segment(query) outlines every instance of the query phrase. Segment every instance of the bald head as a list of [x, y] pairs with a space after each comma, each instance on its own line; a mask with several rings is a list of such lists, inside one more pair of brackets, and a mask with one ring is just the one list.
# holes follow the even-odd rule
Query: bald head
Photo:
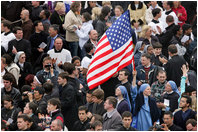
[[23, 11], [22, 9], [21, 16], [20, 14], [21, 19], [25, 21], [29, 20], [29, 11], [25, 9]]
[[52, 121], [51, 126], [51, 131], [61, 131], [63, 127], [63, 124], [61, 120], [59, 119], [54, 119], [56, 120]]

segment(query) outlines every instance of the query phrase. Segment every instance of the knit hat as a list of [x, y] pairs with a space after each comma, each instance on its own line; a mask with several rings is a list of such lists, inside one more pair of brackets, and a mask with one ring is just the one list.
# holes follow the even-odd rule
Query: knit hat
[[139, 89], [139, 93], [141, 92], [145, 92], [143, 91], [148, 87], [150, 87], [150, 85], [146, 83], [144, 84], [142, 84]]
[[25, 53], [22, 51], [18, 51], [20, 52], [17, 52], [16, 56], [15, 54], [14, 62], [17, 63], [18, 62], [21, 55]]

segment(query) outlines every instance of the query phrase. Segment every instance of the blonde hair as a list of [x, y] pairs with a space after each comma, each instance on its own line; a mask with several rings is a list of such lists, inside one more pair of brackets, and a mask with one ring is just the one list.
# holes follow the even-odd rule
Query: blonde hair
[[124, 12], [123, 8], [119, 5], [115, 6], [115, 7], [114, 11], [116, 8], [120, 10], [122, 14]]
[[59, 11], [60, 10], [64, 7], [65, 9], [65, 4], [62, 2], [57, 2], [56, 4], [55, 11]]
[[142, 30], [139, 35], [139, 38], [145, 38], [146, 34], [146, 33], [151, 27], [147, 25], [144, 25], [142, 28]]
[[92, 17], [91, 15], [92, 19], [93, 20], [94, 20], [98, 18], [101, 13], [101, 8], [99, 7], [94, 7], [92, 10]]
[[102, 6], [109, 6], [111, 10], [112, 8], [111, 1], [102, 1]]

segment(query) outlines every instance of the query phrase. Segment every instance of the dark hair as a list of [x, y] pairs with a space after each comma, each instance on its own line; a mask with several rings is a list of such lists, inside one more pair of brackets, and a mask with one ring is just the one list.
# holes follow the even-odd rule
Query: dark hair
[[71, 10], [75, 13], [78, 9], [80, 6], [81, 2], [79, 1], [75, 1], [71, 4], [70, 9]]
[[49, 28], [53, 28], [53, 30], [57, 31], [57, 35], [59, 32], [59, 25], [55, 24], [53, 24], [49, 26]]
[[63, 79], [69, 80], [68, 79], [68, 73], [66, 72], [62, 72], [57, 76], [60, 77]]
[[115, 109], [117, 104], [117, 99], [115, 97], [111, 96], [110, 96], [105, 99], [108, 100], [109, 100], [109, 104], [112, 104]]
[[85, 22], [87, 22], [91, 20], [92, 20], [91, 16], [88, 12], [84, 12], [83, 14], [82, 12], [82, 16], [84, 16]]
[[172, 8], [173, 6], [173, 1], [167, 1], [167, 5], [171, 6], [169, 7]]
[[177, 47], [173, 44], [172, 44], [168, 46], [168, 51], [173, 54], [176, 53], [177, 53]]
[[152, 10], [152, 14], [154, 18], [157, 14], [159, 14], [161, 10], [162, 9], [157, 8], [156, 8]]
[[44, 95], [45, 90], [41, 87], [37, 87], [33, 90], [36, 91], [40, 92], [38, 93]]
[[166, 18], [166, 23], [169, 23], [174, 22], [174, 19], [172, 15], [168, 15]]
[[73, 63], [77, 60], [81, 61], [80, 57], [76, 56], [75, 55], [72, 59], [71, 63]]
[[97, 120], [92, 123], [94, 124], [91, 124], [91, 128], [95, 130], [96, 127], [98, 126], [102, 126], [102, 122], [98, 120]]
[[85, 111], [86, 114], [88, 112], [88, 108], [85, 106], [79, 106], [78, 111]]
[[4, 27], [6, 27], [11, 30], [12, 26], [12, 22], [11, 22], [7, 20], [4, 20], [0, 22], [2, 23]]
[[59, 99], [57, 98], [52, 98], [48, 100], [48, 103], [53, 104], [51, 105], [57, 106], [56, 109], [61, 109], [61, 103]]
[[124, 74], [125, 76], [129, 76], [130, 74], [128, 70], [124, 68], [119, 71], [120, 72], [124, 72], [122, 71], [126, 72]]
[[122, 119], [124, 119], [124, 117], [131, 117], [132, 119], [132, 113], [128, 111], [126, 111], [122, 113]]
[[8, 54], [5, 54], [1, 57], [5, 58], [6, 62], [7, 65], [10, 66], [10, 64], [14, 63], [13, 62], [13, 58]]
[[144, 53], [140, 56], [142, 57], [146, 57], [147, 59], [151, 59], [151, 58], [150, 54], [146, 53]]
[[190, 105], [188, 106], [191, 106], [192, 100], [190, 96], [186, 95], [182, 95], [181, 98], [186, 98], [186, 100], [187, 98], [186, 103]]
[[183, 33], [185, 33], [185, 31], [191, 28], [192, 30], [192, 26], [189, 24], [184, 24], [182, 25]]
[[6, 101], [11, 102], [12, 106], [13, 104], [13, 100], [11, 96], [9, 95], [4, 95], [2, 98], [3, 102]]
[[47, 19], [49, 18], [50, 14], [49, 10], [46, 10], [45, 8], [44, 13]]
[[45, 93], [48, 94], [52, 92], [53, 88], [53, 83], [47, 82], [46, 81], [43, 85], [44, 90], [45, 88]]
[[180, 25], [175, 25], [175, 26], [172, 31], [175, 36], [180, 29], [181, 28]]
[[89, 53], [94, 47], [92, 43], [86, 43], [84, 46], [86, 53]]
[[92, 119], [94, 117], [96, 122], [97, 121], [103, 122], [103, 117], [101, 115], [97, 114], [93, 114]]
[[61, 37], [56, 37], [54, 41], [54, 43], [57, 39], [61, 39], [63, 43], [63, 41]]
[[75, 69], [76, 69], [74, 64], [67, 62], [65, 62], [63, 66], [64, 71], [67, 72], [68, 72], [69, 75], [71, 75]]
[[188, 124], [192, 124], [193, 128], [194, 127], [197, 125], [197, 121], [194, 119], [188, 119], [186, 122], [186, 127]]
[[29, 104], [29, 109], [30, 109], [33, 111], [31, 112], [35, 114], [38, 106], [38, 105], [33, 102], [28, 102]]
[[166, 75], [166, 71], [164, 70], [159, 70], [157, 73], [158, 76], [160, 72], [161, 73], [163, 74], [164, 72]]
[[101, 89], [95, 89], [92, 94], [92, 96], [94, 96], [98, 99], [104, 100], [104, 91]]
[[26, 91], [31, 91], [31, 86], [27, 85], [23, 85], [21, 89], [21, 91], [22, 93]]
[[3, 80], [6, 80], [11, 82], [11, 83], [15, 82], [13, 80], [13, 76], [12, 75], [14, 74], [10, 73], [6, 73], [3, 77]]
[[14, 34], [17, 34], [18, 29], [19, 30], [23, 31], [24, 30], [20, 27], [16, 26], [17, 27], [14, 27], [12, 31], [13, 31]]
[[162, 44], [158, 42], [154, 42], [156, 43], [153, 43], [153, 47], [154, 49], [157, 48], [162, 48]]
[[99, 17], [99, 20], [103, 20], [101, 21], [105, 20], [105, 17], [109, 14], [111, 10], [108, 6], [103, 6], [105, 7], [102, 7], [101, 13]]
[[47, 114], [47, 109], [45, 109], [42, 107], [38, 106], [38, 107], [36, 111], [37, 116], [39, 114], [37, 113], [43, 114], [45, 114], [43, 115]]
[[34, 29], [37, 25], [38, 27], [38, 23], [43, 23], [39, 20], [36, 20], [34, 23]]
[[18, 115], [17, 119], [20, 118], [21, 118], [25, 121], [32, 122], [31, 116], [30, 118], [27, 114], [20, 114], [22, 115]]
[[166, 111], [165, 110], [164, 115], [169, 115], [172, 119], [173, 117], [173, 113], [170, 111]]

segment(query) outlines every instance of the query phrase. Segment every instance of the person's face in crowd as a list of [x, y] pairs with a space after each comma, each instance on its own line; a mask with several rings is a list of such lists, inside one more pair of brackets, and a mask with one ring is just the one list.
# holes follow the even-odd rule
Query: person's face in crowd
[[153, 8], [157, 5], [157, 1], [151, 1], [151, 5]]
[[39, 5], [39, 1], [32, 1], [32, 5], [33, 7], [37, 7]]
[[164, 123], [169, 127], [171, 126], [173, 122], [173, 118], [171, 118], [169, 114], [164, 114], [163, 119]]
[[149, 85], [143, 92], [143, 95], [148, 96], [152, 95], [151, 94], [151, 89]]
[[156, 56], [161, 54], [162, 48], [154, 48], [154, 50], [153, 50]]
[[116, 96], [118, 96], [122, 95], [120, 88], [118, 88], [120, 87], [116, 88], [115, 93]]
[[187, 131], [197, 131], [197, 126], [193, 127], [193, 126], [190, 122], [186, 127]]
[[195, 91], [194, 90], [191, 94], [191, 96], [195, 96], [196, 97], [197, 96], [197, 92]]
[[57, 106], [55, 105], [51, 105], [53, 104], [48, 103], [47, 107], [47, 111], [49, 114], [52, 110], [53, 111], [57, 109]]
[[179, 31], [177, 31], [177, 33], [179, 36], [183, 35], [183, 29], [181, 27]]
[[146, 34], [145, 35], [149, 37], [151, 36], [152, 32], [152, 28], [149, 28], [146, 32]]
[[45, 69], [45, 65], [52, 65], [52, 60], [46, 60], [43, 62], [43, 66]]
[[185, 31], [186, 36], [187, 35], [190, 35], [192, 32], [192, 28], [189, 28], [189, 29]]
[[26, 15], [25, 15], [24, 11], [21, 11], [21, 12], [20, 16], [22, 20], [25, 20], [26, 19]]
[[165, 91], [167, 92], [171, 92], [172, 90], [171, 85], [167, 82], [165, 85]]
[[142, 66], [146, 66], [150, 65], [150, 59], [148, 59], [145, 57], [141, 57], [141, 60]]
[[123, 81], [127, 79], [128, 77], [129, 76], [125, 76], [125, 71], [120, 71], [119, 74], [118, 79], [119, 81]]
[[38, 23], [38, 24], [37, 28], [36, 26], [37, 30], [42, 31], [44, 31], [44, 28], [42, 22]]
[[7, 65], [3, 63], [3, 59], [1, 57], [1, 71], [3, 71], [6, 66]]
[[96, 30], [92, 30], [90, 33], [89, 38], [94, 41], [97, 41], [98, 39], [98, 32]]
[[5, 29], [4, 28], [3, 23], [1, 23], [1, 32], [4, 32]]
[[189, 104], [187, 104], [187, 99], [182, 97], [180, 101], [179, 106], [181, 108], [185, 108], [189, 106]]
[[129, 128], [131, 126], [132, 118], [130, 117], [125, 117], [122, 119], [123, 125], [125, 128]]
[[51, 37], [55, 37], [57, 35], [57, 31], [52, 28], [49, 28], [49, 34]]
[[42, 94], [39, 94], [39, 92], [35, 90], [34, 91], [34, 99], [36, 100], [40, 100], [42, 98]]
[[102, 131], [102, 126], [98, 125], [96, 127], [95, 125], [95, 130], [93, 131]]
[[3, 80], [4, 87], [7, 92], [9, 92], [11, 90], [12, 84], [11, 82], [7, 80]]
[[82, 7], [81, 2], [80, 5], [78, 8], [78, 12], [80, 12]]
[[3, 105], [4, 103], [4, 106], [6, 109], [10, 109], [12, 107], [12, 103], [13, 102], [4, 100]]
[[164, 72], [162, 73], [158, 73], [157, 78], [160, 83], [164, 83], [167, 77], [166, 78], [166, 73]]
[[100, 101], [96, 96], [92, 96], [92, 99], [94, 103], [99, 103]]
[[179, 1], [173, 1], [173, 4], [176, 9], [179, 5]]
[[23, 118], [18, 118], [17, 121], [17, 125], [19, 130], [26, 130], [28, 127], [28, 122], [23, 120]]
[[96, 6], [96, 1], [90, 1], [89, 4], [91, 8], [97, 7]]
[[144, 42], [139, 50], [142, 51], [144, 50], [145, 45]]
[[55, 49], [59, 51], [60, 50], [62, 49], [63, 43], [62, 39], [58, 38], [59, 39], [56, 39], [54, 43]]
[[63, 85], [66, 81], [67, 80], [60, 77], [58, 77], [58, 81], [57, 79], [59, 85]]
[[29, 107], [29, 103], [28, 102], [24, 108], [23, 114], [24, 112], [24, 114], [28, 114], [32, 113], [32, 111]]
[[55, 120], [53, 121], [52, 121], [51, 125], [51, 129], [50, 127], [51, 131], [60, 131], [62, 129], [60, 125], [59, 127], [57, 124], [57, 121]]
[[79, 118], [81, 122], [85, 122], [87, 119], [87, 115], [85, 110], [80, 110], [78, 113]]
[[74, 63], [74, 65], [79, 67], [80, 65], [81, 67], [81, 63], [80, 60], [75, 60]]
[[109, 100], [106, 100], [104, 104], [104, 109], [107, 110], [112, 107], [112, 104], [109, 104]]
[[84, 19], [84, 15], [82, 15], [82, 19], [81, 19], [83, 23], [86, 22], [85, 17]]
[[166, 9], [167, 9], [167, 5], [168, 7], [167, 2], [168, 1], [163, 1], [163, 8]]
[[92, 94], [88, 93], [86, 93], [86, 99], [88, 103], [94, 102], [92, 100]]
[[115, 8], [115, 16], [117, 17], [121, 16], [122, 13], [120, 9], [119, 8]]
[[151, 55], [153, 54], [153, 48], [154, 47], [150, 46], [147, 48], [147, 52]]
[[21, 54], [19, 58], [19, 61], [20, 63], [24, 63], [26, 61], [26, 57], [25, 54]]
[[22, 39], [23, 37], [23, 31], [21, 30], [17, 30], [16, 34], [15, 35], [16, 38], [18, 39]]
[[61, 9], [57, 11], [58, 14], [62, 16], [63, 15], [65, 15], [65, 9], [66, 11], [65, 6], [63, 6], [60, 8]]
[[40, 18], [43, 19], [44, 19], [45, 14], [44, 11], [45, 10], [42, 10], [39, 15]]

